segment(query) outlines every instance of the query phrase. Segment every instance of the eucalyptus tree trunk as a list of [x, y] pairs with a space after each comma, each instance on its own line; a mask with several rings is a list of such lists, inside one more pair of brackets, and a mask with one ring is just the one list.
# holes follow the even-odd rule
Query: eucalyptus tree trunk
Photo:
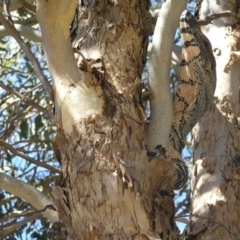
[[[56, 141], [61, 153], [62, 176], [60, 186], [53, 187], [50, 194], [59, 214], [60, 226], [64, 226], [67, 233], [67, 239], [149, 239], [178, 239], [178, 230], [173, 219], [175, 211], [172, 194], [160, 194], [152, 207], [151, 211], [147, 211], [141, 201], [141, 193], [140, 180], [149, 162], [147, 155], [145, 132], [147, 120], [145, 112], [142, 106], [142, 88], [141, 76], [146, 58], [146, 51], [148, 43], [148, 37], [152, 29], [148, 0], [90, 1], [79, 1], [74, 20], [71, 27], [72, 46], [70, 40], [69, 27], [74, 16], [74, 11], [77, 5], [77, 1], [54, 0], [46, 1], [38, 0], [36, 14], [41, 27], [44, 48], [48, 66], [52, 76], [54, 87], [53, 95], [55, 103], [56, 121], [58, 128]], [[182, 8], [178, 13], [174, 25], [172, 37], [176, 28], [180, 13], [187, 1], [183, 1]]]
[[209, 109], [198, 125], [193, 129], [194, 162], [195, 164], [192, 173], [191, 187], [193, 198], [191, 222], [188, 227], [188, 239], [222, 239], [226, 240], [235, 239], [240, 239], [240, 212], [239, 208], [240, 204], [240, 196], [239, 192], [240, 182], [240, 160], [239, 117], [239, 83], [240, 67], [237, 54], [239, 50], [239, 29], [236, 16], [239, 10], [238, 1], [221, 1], [218, 4], [214, 1], [209, 0], [201, 2], [200, 13], [200, 19], [204, 19], [211, 14], [221, 13], [227, 10], [231, 11], [232, 15], [225, 17], [218, 17], [209, 24], [203, 27], [202, 30], [211, 42], [215, 54], [217, 65], [217, 85], [215, 95], [215, 102]]
[[[69, 239], [131, 239], [134, 235], [138, 236], [139, 230], [148, 232], [148, 219], [143, 209], [138, 195], [140, 191], [139, 180], [148, 162], [144, 144], [144, 129], [146, 118], [144, 111], [141, 105], [141, 93], [142, 89], [141, 74], [145, 60], [148, 34], [146, 26], [143, 22], [148, 22], [147, 15], [148, 7], [145, 1], [133, 1], [131, 5], [121, 0], [119, 5], [109, 4], [104, 1], [94, 1], [90, 4], [79, 4], [78, 13], [79, 18], [74, 21], [72, 32], [74, 36], [73, 47], [77, 49], [75, 55], [78, 59], [78, 65], [83, 72], [91, 75], [91, 80], [86, 83], [86, 90], [89, 94], [90, 101], [94, 101], [93, 108], [97, 107], [100, 111], [96, 114], [77, 117], [70, 134], [57, 136], [67, 142], [61, 143], [63, 176], [63, 186], [69, 190], [65, 195], [59, 187], [52, 192], [55, 202], [59, 196], [57, 192], [61, 191], [66, 200], [62, 199], [57, 206], [63, 223], [69, 228]], [[91, 110], [87, 103], [83, 113], [77, 109], [78, 103], [76, 101], [75, 113], [82, 115]], [[61, 111], [60, 107], [57, 112]]]

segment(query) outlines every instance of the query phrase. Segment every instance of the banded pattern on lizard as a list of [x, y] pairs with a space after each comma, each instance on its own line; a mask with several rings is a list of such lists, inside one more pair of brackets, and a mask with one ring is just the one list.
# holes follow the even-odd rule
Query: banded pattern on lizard
[[181, 154], [184, 144], [185, 137], [204, 114], [211, 103], [213, 99], [216, 84], [215, 61], [212, 50], [211, 44], [205, 35], [201, 31], [195, 18], [189, 13], [189, 12], [185, 11], [181, 14], [180, 23], [180, 28], [182, 44], [182, 61], [180, 67], [179, 86], [173, 101], [173, 106], [174, 116], [168, 143], [165, 149], [158, 145], [155, 150], [160, 150], [158, 154], [154, 153], [150, 153], [153, 157], [143, 175], [141, 183], [143, 191], [142, 199], [146, 199], [149, 204], [149, 197], [157, 191], [155, 190], [170, 190], [182, 188], [186, 183], [188, 179], [188, 170], [183, 159], [182, 160]]
[[215, 69], [216, 65], [212, 50], [211, 44], [205, 35], [201, 31], [195, 18], [189, 12], [185, 10], [180, 17], [180, 29], [182, 44], [182, 61], [180, 67], [179, 86], [173, 103], [174, 113], [173, 122], [170, 135], [170, 141], [167, 148], [167, 151], [171, 158], [172, 152], [177, 152], [178, 157], [174, 157], [176, 160], [176, 173], [178, 177], [175, 186], [176, 189], [183, 187], [187, 180], [188, 176], [187, 169], [183, 160], [181, 157], [181, 153], [184, 146], [184, 140], [187, 135], [204, 114], [211, 103], [213, 99], [216, 83], [216, 74]]

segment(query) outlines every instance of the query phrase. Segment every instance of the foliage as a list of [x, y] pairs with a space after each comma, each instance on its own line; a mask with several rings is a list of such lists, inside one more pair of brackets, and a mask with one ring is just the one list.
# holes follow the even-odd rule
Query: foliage
[[[0, 88], [0, 139], [5, 141], [17, 150], [26, 154], [40, 162], [44, 162], [57, 167], [59, 166], [52, 151], [51, 143], [55, 135], [56, 129], [51, 119], [15, 95]], [[16, 43], [11, 37], [5, 37], [1, 39], [0, 46], [1, 83], [10, 87], [45, 108], [52, 109], [52, 102], [49, 100], [38, 79], [33, 72], [33, 67], [31, 63]], [[24, 159], [17, 156], [5, 148], [0, 146], [1, 171], [13, 177], [15, 177], [29, 183], [47, 193], [48, 186], [56, 181], [56, 176], [48, 170], [28, 162]], [[21, 215], [32, 208], [28, 203], [2, 190], [1, 189], [0, 194], [1, 209], [0, 207], [1, 223], [1, 230], [5, 229], [13, 224], [22, 220]], [[24, 235], [32, 235], [31, 239], [41, 239], [40, 234], [44, 240], [48, 224], [43, 218], [22, 226], [16, 229], [14, 233], [7, 236], [6, 239], [20, 239]], [[28, 46], [38, 59], [47, 77], [49, 75], [47, 69], [43, 53], [42, 44], [31, 42], [26, 39]], [[28, 14], [26, 10], [22, 8], [13, 14], [18, 16], [18, 20], [24, 20]]]

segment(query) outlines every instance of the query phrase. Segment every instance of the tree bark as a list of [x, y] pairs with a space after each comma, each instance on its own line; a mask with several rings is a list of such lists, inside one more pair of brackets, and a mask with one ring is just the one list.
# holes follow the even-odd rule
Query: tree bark
[[147, 120], [145, 112], [142, 106], [142, 88], [141, 75], [146, 59], [146, 53], [149, 35], [152, 30], [152, 21], [147, 0], [91, 1], [79, 1], [76, 15], [71, 27], [71, 37], [77, 65], [73, 57], [73, 52], [70, 43], [69, 27], [77, 1], [54, 0], [44, 1], [38, 0], [36, 14], [41, 26], [43, 43], [49, 69], [53, 78], [56, 121], [59, 130], [55, 140], [61, 152], [62, 177], [60, 185], [53, 187], [50, 194], [55, 204], [60, 217], [61, 224], [66, 227], [67, 239], [178, 239], [178, 230], [174, 221], [175, 208], [172, 194], [166, 191], [155, 190], [150, 209], [146, 209], [141, 199], [142, 191], [140, 181], [149, 162], [147, 155], [145, 131]]
[[[142, 84], [140, 79], [146, 55], [148, 29], [144, 28], [148, 25], [148, 7], [145, 1], [132, 1], [130, 5], [127, 1], [119, 1], [119, 4], [108, 4], [101, 2], [94, 1], [89, 5], [79, 4], [79, 15], [81, 19], [73, 45], [77, 50], [78, 65], [82, 71], [90, 71], [103, 91], [104, 99], [104, 107], [102, 113], [94, 117], [87, 117], [76, 122], [74, 132], [68, 139], [68, 146], [63, 151], [62, 161], [64, 185], [68, 190], [66, 196], [67, 206], [63, 200], [58, 206], [64, 224], [69, 228], [68, 235], [70, 239], [144, 239], [144, 234], [150, 233], [148, 217], [141, 205], [139, 181], [148, 162], [145, 149], [144, 130], [146, 119], [144, 111], [141, 105], [141, 98]], [[83, 223], [79, 229], [79, 220]]]
[[[236, 18], [219, 18], [213, 21], [211, 25], [207, 25], [203, 30], [210, 40], [216, 54], [217, 68], [217, 85], [215, 95], [215, 101], [202, 119], [193, 130], [193, 142], [194, 152], [193, 159], [195, 164], [192, 172], [191, 189], [193, 197], [192, 214], [190, 222], [188, 226], [188, 239], [202, 240], [203, 239], [240, 239], [240, 228], [239, 221], [240, 217], [239, 206], [240, 202], [239, 187], [240, 174], [239, 167], [240, 146], [239, 131], [239, 62], [231, 60], [233, 53], [239, 49], [239, 41], [236, 36], [239, 32], [236, 23]], [[236, 2], [228, 1], [221, 1], [221, 5], [218, 5], [212, 1], [203, 1], [200, 10], [200, 18], [203, 19], [210, 14], [220, 13], [226, 10], [230, 10], [234, 13], [238, 14], [238, 6]]]

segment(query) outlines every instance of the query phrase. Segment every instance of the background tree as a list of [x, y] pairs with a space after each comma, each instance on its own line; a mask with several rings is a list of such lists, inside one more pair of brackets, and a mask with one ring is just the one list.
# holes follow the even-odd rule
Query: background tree
[[238, 60], [239, 42], [239, 1], [221, 1], [217, 3], [212, 1], [201, 1], [199, 18], [206, 20], [201, 22], [205, 25], [203, 29], [211, 42], [217, 63], [217, 85], [215, 93], [215, 102], [209, 109], [205, 116], [193, 130], [193, 148], [194, 152], [193, 159], [195, 165], [192, 172], [191, 185], [191, 189], [193, 197], [192, 210], [192, 214], [188, 228], [188, 235], [193, 236], [197, 239], [239, 239], [240, 235], [239, 220], [239, 167], [239, 83], [239, 64]]
[[[145, 134], [147, 119], [141, 104], [143, 84], [140, 80], [146, 57], [147, 40], [152, 31], [154, 21], [148, 13], [148, 1], [101, 1], [81, 1], [73, 17], [77, 1], [52, 1], [37, 1], [37, 11], [34, 5], [29, 5], [30, 1], [11, 1], [10, 7], [11, 15], [17, 30], [25, 39], [25, 44], [12, 26], [8, 11], [0, 19], [4, 27], [0, 26], [0, 33], [2, 37], [6, 35], [6, 29], [17, 40], [21, 48], [10, 38], [1, 38], [1, 86], [5, 91], [1, 91], [1, 146], [1, 160], [0, 187], [5, 190], [1, 194], [1, 209], [3, 228], [1, 236], [7, 239], [25, 237], [21, 234], [24, 228], [28, 238], [46, 239], [47, 224], [46, 217], [52, 223], [62, 221], [67, 229], [69, 239], [126, 239], [131, 237], [135, 239], [160, 238], [178, 239], [178, 232], [173, 219], [175, 211], [172, 194], [160, 191], [156, 201], [155, 212], [148, 213], [141, 203], [140, 179], [148, 163], [145, 144], [155, 146], [155, 141], [167, 142], [169, 133], [172, 98], [169, 86], [169, 73], [173, 38], [180, 14], [186, 5], [186, 1], [166, 2], [161, 11], [155, 31], [155, 43], [157, 48], [151, 56], [150, 67], [155, 63], [158, 69], [157, 76], [162, 82], [157, 81], [155, 90], [159, 93], [152, 104], [151, 122], [160, 124], [156, 135], [149, 133], [147, 140]], [[238, 13], [238, 2], [223, 1], [217, 5], [208, 1], [198, 2], [202, 20], [212, 13], [220, 13], [228, 9], [232, 12], [224, 15], [212, 15], [217, 19], [204, 27], [206, 35], [210, 38], [217, 57], [218, 74], [217, 103], [194, 130], [194, 143], [197, 148], [194, 155], [195, 165], [192, 179], [193, 205], [193, 212], [187, 235], [206, 238], [238, 239], [238, 211], [234, 214], [230, 213], [232, 206], [238, 206], [238, 173], [237, 169], [238, 153], [237, 111], [238, 101], [238, 73], [237, 52], [237, 29], [238, 17], [232, 13]], [[59, 180], [60, 167], [52, 153], [52, 142], [57, 132], [56, 139], [53, 144], [57, 154], [61, 150], [61, 160], [62, 174]], [[189, 194], [179, 205], [179, 211], [182, 216], [189, 203]], [[180, 61], [180, 49], [175, 45], [173, 59], [178, 65]], [[224, 127], [212, 127], [213, 119], [222, 119]], [[41, 43], [42, 40], [52, 80], [47, 70]], [[51, 191], [51, 199], [47, 196], [48, 188], [55, 185]], [[53, 204], [57, 207], [57, 211], [45, 206]], [[69, 28], [72, 21], [71, 31], [72, 47], [70, 43]], [[150, 81], [157, 72], [150, 70]], [[77, 60], [78, 68], [73, 57], [72, 46]], [[53, 102], [55, 102], [55, 115], [52, 114]], [[41, 33], [37, 25], [39, 21], [41, 26]], [[228, 31], [223, 33], [223, 24]], [[220, 147], [214, 147], [215, 141]], [[223, 44], [219, 39], [226, 39]], [[54, 91], [51, 91], [52, 82]], [[213, 157], [213, 148], [216, 153]], [[219, 128], [223, 129], [221, 134]]]

